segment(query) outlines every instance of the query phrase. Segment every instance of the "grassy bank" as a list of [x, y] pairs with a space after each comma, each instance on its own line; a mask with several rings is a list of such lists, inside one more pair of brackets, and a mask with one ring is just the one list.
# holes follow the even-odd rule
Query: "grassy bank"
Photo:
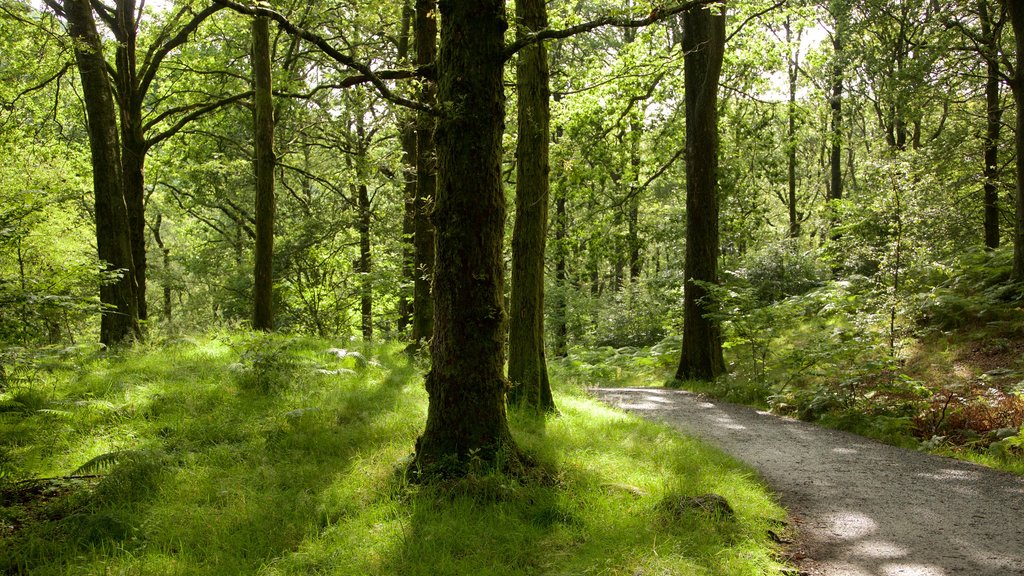
[[[0, 572], [43, 574], [649, 574], [782, 574], [768, 530], [778, 531], [784, 513], [749, 471], [722, 455], [666, 429], [611, 410], [586, 397], [574, 382], [562, 382], [556, 392], [561, 415], [545, 422], [512, 413], [516, 440], [541, 463], [535, 478], [509, 478], [483, 470], [461, 481], [431, 486], [409, 486], [400, 473], [426, 416], [421, 371], [391, 344], [359, 350], [359, 354], [328, 354], [329, 342], [236, 334], [156, 345], [105, 358], [84, 351], [65, 351], [64, 357], [24, 361], [0, 398], [4, 479], [0, 483]], [[735, 513], [678, 505], [688, 497], [710, 493], [725, 497]]]

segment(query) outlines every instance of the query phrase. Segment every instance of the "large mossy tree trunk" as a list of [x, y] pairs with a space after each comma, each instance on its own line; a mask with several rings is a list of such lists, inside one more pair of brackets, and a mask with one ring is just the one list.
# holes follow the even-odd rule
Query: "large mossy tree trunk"
[[717, 121], [718, 84], [724, 55], [725, 15], [717, 10], [697, 7], [683, 13], [684, 36], [683, 41], [685, 75], [686, 160], [687, 183], [686, 196], [687, 220], [684, 305], [684, 330], [680, 362], [676, 374], [678, 380], [711, 380], [725, 372], [719, 325], [708, 315], [712, 310], [705, 284], [716, 284], [718, 280], [719, 226], [719, 207], [717, 181], [719, 139]]
[[128, 213], [125, 197], [116, 111], [101, 42], [89, 0], [65, 0], [62, 5], [52, 2], [53, 6], [62, 8], [68, 23], [70, 36], [74, 42], [76, 63], [80, 74], [88, 123], [95, 201], [97, 246], [99, 259], [104, 263], [106, 272], [118, 274], [116, 280], [104, 283], [100, 289], [100, 299], [103, 306], [100, 339], [102, 343], [110, 345], [141, 337], [138, 319], [138, 306]]
[[269, 20], [265, 17], [255, 17], [252, 24], [253, 48], [252, 60], [255, 104], [254, 109], [256, 195], [255, 200], [255, 231], [256, 235], [254, 264], [253, 329], [267, 331], [273, 330], [273, 260], [274, 222], [276, 207], [274, 187], [275, 157], [273, 148], [274, 140], [274, 126], [271, 78], [271, 49], [269, 33]]
[[[414, 234], [415, 268], [413, 302], [412, 340], [414, 349], [418, 349], [423, 343], [432, 337], [434, 326], [434, 314], [431, 283], [434, 272], [435, 254], [434, 226], [430, 218], [437, 187], [437, 148], [435, 142], [435, 117], [421, 110], [417, 116], [416, 139], [416, 185]], [[434, 63], [437, 55], [437, 4], [435, 0], [415, 0], [414, 41], [417, 65], [426, 66]], [[434, 106], [437, 99], [435, 82], [430, 79], [423, 79], [419, 99], [425, 105]]]
[[[511, 387], [508, 396], [510, 402], [543, 411], [554, 411], [554, 405], [547, 373], [544, 345], [544, 271], [549, 195], [550, 90], [547, 51], [542, 42], [523, 49], [519, 54], [517, 66], [518, 118], [516, 209], [512, 243], [512, 279], [510, 311], [508, 375]], [[548, 27], [545, 0], [516, 0], [517, 37]]]
[[506, 209], [500, 169], [505, 100], [503, 90], [503, 36], [507, 26], [503, 0], [441, 0], [441, 42], [438, 72], [439, 101], [444, 104], [437, 131], [438, 155], [438, 185], [433, 217], [436, 233], [436, 262], [433, 285], [435, 324], [431, 345], [432, 367], [425, 379], [429, 400], [426, 428], [417, 442], [415, 464], [422, 473], [440, 473], [451, 467], [459, 469], [471, 459], [494, 462], [518, 454], [508, 427], [505, 406], [503, 276], [502, 249]]
[[1016, 110], [1016, 131], [1014, 140], [1016, 155], [1016, 203], [1013, 240], [1014, 248], [1012, 278], [1016, 281], [1024, 281], [1024, 4], [1017, 0], [1004, 0], [1014, 33], [1016, 54], [1011, 84]]

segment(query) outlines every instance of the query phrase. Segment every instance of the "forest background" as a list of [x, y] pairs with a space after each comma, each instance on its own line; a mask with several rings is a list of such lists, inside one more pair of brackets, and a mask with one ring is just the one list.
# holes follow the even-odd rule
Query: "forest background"
[[[695, 374], [676, 369], [684, 385], [899, 442], [946, 450], [1019, 471], [1024, 417], [1023, 204], [1020, 193], [1018, 97], [1024, 100], [1015, 3], [836, 0], [829, 2], [728, 2], [717, 96], [717, 239], [708, 244], [718, 261], [706, 281], [686, 283], [687, 250], [699, 244], [687, 205], [687, 81], [684, 59], [701, 51], [688, 41], [683, 14], [645, 3], [550, 2], [541, 16], [521, 6], [505, 37], [505, 123], [500, 145], [501, 204], [516, 205], [515, 215], [497, 220], [500, 308], [510, 309], [508, 348], [513, 397], [524, 380], [545, 381], [548, 361], [590, 383], [664, 381], [679, 362], [684, 328], [707, 320], [719, 334], [723, 361]], [[281, 2], [258, 8], [227, 2], [68, 2], [0, 4], [0, 104], [0, 364], [7, 413], [24, 414], [33, 404], [22, 397], [54, 362], [68, 362], [133, 341], [169, 346], [211, 330], [272, 329], [281, 336], [248, 336], [239, 359], [257, 371], [279, 359], [290, 337], [315, 334], [348, 349], [383, 341], [431, 341], [433, 250], [434, 123], [449, 104], [437, 94], [435, 9], [428, 2]], [[549, 190], [528, 198], [524, 126], [525, 66], [542, 58], [550, 119], [542, 142], [551, 167], [540, 174]], [[104, 128], [120, 159], [108, 171], [119, 184], [123, 215], [100, 203], [96, 132]], [[684, 319], [684, 285], [704, 294], [699, 314]], [[99, 25], [98, 34], [76, 34], [75, 13]], [[542, 269], [517, 268], [516, 250], [534, 254]], [[533, 275], [533, 296], [517, 296], [516, 283]], [[531, 30], [567, 30], [542, 45]], [[94, 111], [93, 89], [111, 97], [106, 110]], [[517, 323], [517, 312], [532, 306], [543, 316]], [[258, 73], [260, 34], [266, 37], [263, 81]], [[504, 367], [494, 381], [504, 395]]]

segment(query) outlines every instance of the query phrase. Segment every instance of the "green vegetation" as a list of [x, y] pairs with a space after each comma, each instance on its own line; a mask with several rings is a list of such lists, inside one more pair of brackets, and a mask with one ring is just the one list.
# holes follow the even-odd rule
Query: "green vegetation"
[[[838, 280], [817, 264], [820, 254], [795, 251], [783, 244], [733, 261], [725, 283], [714, 290], [717, 314], [723, 326], [731, 373], [713, 382], [685, 381], [672, 385], [873, 437], [896, 445], [929, 450], [1024, 474], [1024, 310], [1021, 306], [1020, 285], [1010, 282], [1010, 251], [969, 250], [954, 260], [914, 272], [911, 287], [894, 296], [887, 287], [855, 273]], [[611, 379], [626, 387], [670, 379], [678, 353], [678, 338], [668, 338], [651, 347], [596, 347], [573, 350], [564, 365], [599, 380]]]
[[[327, 353], [333, 344], [318, 339], [244, 334], [155, 343], [104, 357], [83, 349], [23, 364], [2, 396], [2, 446], [7, 483], [0, 485], [0, 572], [44, 574], [487, 574], [672, 573], [722, 575], [782, 574], [768, 530], [778, 531], [785, 514], [749, 471], [724, 456], [667, 429], [602, 406], [582, 393], [583, 375], [561, 374], [556, 389], [561, 415], [546, 422], [514, 412], [511, 419], [516, 440], [538, 464], [518, 476], [501, 475], [482, 468], [463, 478], [425, 486], [409, 485], [401, 474], [424, 418], [426, 400], [418, 365], [390, 344], [341, 353]], [[666, 509], [664, 501], [709, 493], [724, 496], [735, 515]]]

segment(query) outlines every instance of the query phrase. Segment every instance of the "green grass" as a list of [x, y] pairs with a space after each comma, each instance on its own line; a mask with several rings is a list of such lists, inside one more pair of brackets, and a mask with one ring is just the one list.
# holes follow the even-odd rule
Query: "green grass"
[[[43, 574], [303, 575], [308, 574], [622, 574], [751, 575], [784, 573], [767, 531], [778, 530], [785, 513], [750, 471], [721, 454], [668, 429], [612, 410], [583, 395], [578, 382], [564, 377], [555, 392], [561, 415], [544, 421], [512, 412], [513, 432], [519, 444], [540, 464], [533, 478], [512, 478], [482, 469], [462, 480], [426, 486], [409, 486], [400, 474], [426, 417], [420, 366], [410, 363], [394, 344], [359, 349], [370, 362], [363, 368], [322, 353], [331, 343], [309, 339], [225, 335], [137, 349], [109, 358], [79, 356], [0, 396], [1, 401], [30, 388], [37, 397], [32, 409], [0, 419], [0, 443], [15, 478], [66, 476], [83, 465], [98, 478], [40, 484], [37, 495], [8, 479], [0, 512], [0, 572]], [[706, 493], [723, 495], [736, 512], [732, 518], [693, 511], [673, 515], [660, 504], [667, 498]], [[96, 461], [91, 459], [117, 451], [119, 456]], [[316, 371], [350, 368], [334, 375]]]

